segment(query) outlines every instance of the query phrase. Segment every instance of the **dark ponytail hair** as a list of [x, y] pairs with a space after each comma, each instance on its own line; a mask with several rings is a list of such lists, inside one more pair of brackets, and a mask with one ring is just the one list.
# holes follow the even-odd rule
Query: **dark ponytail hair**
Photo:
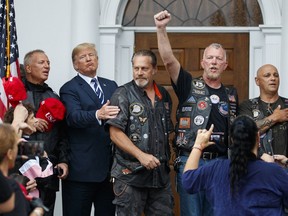
[[241, 115], [236, 118], [232, 124], [230, 130], [231, 144], [230, 148], [231, 150], [230, 161], [231, 159], [229, 173], [230, 184], [230, 188], [232, 195], [238, 191], [241, 178], [247, 174], [247, 170], [248, 162], [257, 158], [255, 154], [251, 151], [254, 149], [256, 142], [257, 137], [258, 129], [256, 124], [252, 118], [246, 115]]

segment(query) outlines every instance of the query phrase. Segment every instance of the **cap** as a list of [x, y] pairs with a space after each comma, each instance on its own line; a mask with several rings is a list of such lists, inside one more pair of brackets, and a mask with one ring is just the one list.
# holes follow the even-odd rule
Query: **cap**
[[26, 99], [27, 97], [26, 90], [22, 81], [17, 77], [14, 77], [12, 76], [8, 78], [2, 78], [3, 86], [9, 102], [13, 107], [16, 107], [19, 103], [21, 101]]
[[66, 111], [65, 107], [61, 101], [55, 98], [47, 98], [40, 103], [40, 106], [36, 114], [36, 117], [39, 118], [46, 120], [48, 123], [48, 129], [45, 131], [49, 131], [52, 129], [53, 125], [56, 121], [63, 120], [65, 115], [65, 111]]

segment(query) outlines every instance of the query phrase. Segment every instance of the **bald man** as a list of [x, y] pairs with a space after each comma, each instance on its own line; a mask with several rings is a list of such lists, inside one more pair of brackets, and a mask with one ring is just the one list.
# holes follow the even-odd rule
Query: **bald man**
[[273, 154], [281, 154], [287, 156], [288, 134], [288, 129], [287, 125], [288, 117], [288, 99], [283, 97], [279, 96], [278, 92], [280, 81], [279, 74], [277, 68], [273, 65], [269, 64], [265, 64], [258, 69], [257, 74], [255, 78], [256, 85], [259, 86], [260, 92], [260, 96], [243, 102], [240, 106], [239, 110], [239, 114], [246, 114], [252, 117], [256, 122], [260, 132], [261, 136], [261, 141], [259, 150], [258, 155], [262, 159], [266, 161], [274, 161]]

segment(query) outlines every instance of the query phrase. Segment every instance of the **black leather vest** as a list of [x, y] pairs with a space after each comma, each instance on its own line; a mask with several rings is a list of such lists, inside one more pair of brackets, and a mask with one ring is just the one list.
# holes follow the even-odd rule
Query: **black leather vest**
[[[212, 108], [212, 100], [211, 102], [209, 91], [202, 77], [192, 79], [191, 88], [190, 93], [186, 101], [182, 105], [178, 107], [176, 118], [177, 118], [177, 122], [175, 130], [176, 132], [176, 138], [174, 144], [177, 148], [182, 149], [186, 151], [191, 151], [195, 141], [198, 129], [206, 128]], [[237, 96], [237, 92], [235, 88], [225, 87], [228, 100], [229, 100], [228, 106], [229, 120], [229, 125], [235, 118], [237, 114], [237, 103], [238, 105]]]
[[[149, 134], [149, 127], [153, 127], [149, 123], [147, 105], [145, 105], [143, 100], [139, 94], [134, 87], [132, 82], [123, 85], [126, 90], [129, 103], [129, 120], [126, 129], [125, 133], [134, 144], [135, 145], [144, 152], [149, 152], [155, 156], [153, 152], [149, 151], [151, 148], [149, 141], [151, 138]], [[170, 115], [171, 111], [169, 105], [169, 100], [164, 96], [168, 94], [164, 92], [164, 88], [158, 85], [156, 85], [163, 97], [162, 100], [158, 101], [158, 106], [164, 112], [161, 112], [161, 119], [164, 130], [164, 139], [169, 147], [168, 131], [169, 133]], [[121, 152], [119, 156], [116, 151], [116, 156], [119, 162], [128, 167], [131, 167], [134, 162], [138, 163], [138, 160], [125, 152], [120, 150]], [[165, 158], [165, 160], [169, 160], [170, 156], [170, 152], [168, 148], [164, 148], [164, 152], [160, 152], [160, 156]]]
[[[260, 146], [258, 149], [258, 157], [261, 157], [263, 153], [268, 153], [266, 154], [272, 155], [274, 154], [272, 144], [273, 136], [273, 132], [272, 127], [265, 132], [265, 133], [260, 136]], [[266, 115], [262, 112], [265, 110], [260, 109], [259, 104], [260, 97], [250, 99], [251, 103], [252, 101], [252, 116], [255, 122], [256, 121], [260, 119], [264, 119], [267, 115], [265, 116]], [[280, 98], [284, 104], [285, 107], [283, 108], [288, 108], [288, 101], [286, 98], [280, 97]], [[271, 110], [269, 114], [268, 115], [271, 115], [273, 112], [273, 110]], [[268, 112], [270, 111], [268, 110], [267, 110]]]

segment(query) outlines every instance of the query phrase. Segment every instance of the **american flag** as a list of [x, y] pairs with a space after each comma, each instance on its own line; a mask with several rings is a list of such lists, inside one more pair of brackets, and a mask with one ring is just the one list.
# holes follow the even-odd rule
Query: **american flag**
[[0, 121], [1, 123], [4, 114], [8, 108], [8, 104], [6, 95], [3, 87], [2, 78], [5, 77], [15, 76], [20, 77], [20, 69], [18, 60], [19, 56], [17, 41], [16, 27], [15, 20], [14, 0], [0, 0], [0, 38], [0, 77], [1, 75], [0, 84]]

